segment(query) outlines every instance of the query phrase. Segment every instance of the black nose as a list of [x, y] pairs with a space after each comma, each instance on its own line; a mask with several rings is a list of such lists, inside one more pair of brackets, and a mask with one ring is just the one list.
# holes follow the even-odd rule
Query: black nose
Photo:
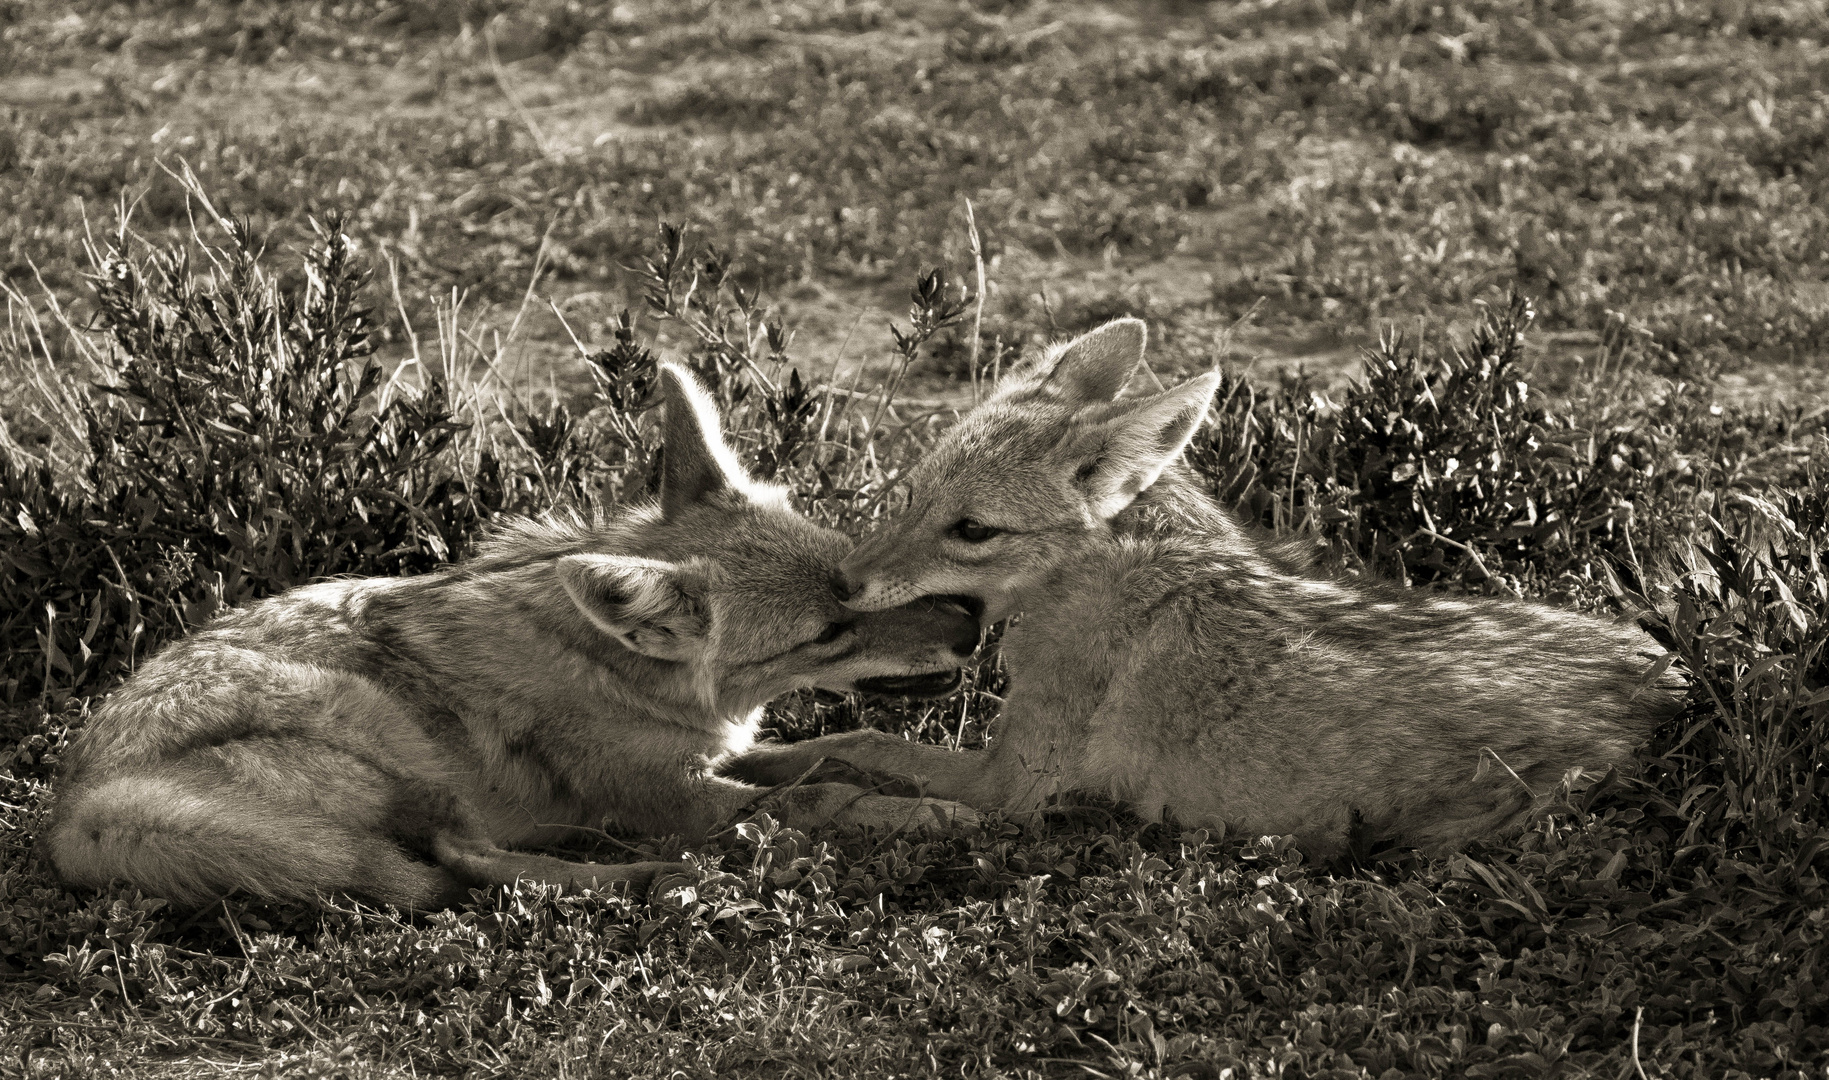
[[841, 567], [833, 570], [829, 577], [829, 585], [836, 599], [842, 603], [850, 599], [856, 593], [856, 587], [847, 576]]

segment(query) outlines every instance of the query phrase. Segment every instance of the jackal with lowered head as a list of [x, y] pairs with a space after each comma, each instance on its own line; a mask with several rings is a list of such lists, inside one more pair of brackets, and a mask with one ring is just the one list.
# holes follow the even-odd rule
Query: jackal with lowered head
[[866, 730], [754, 751], [728, 763], [731, 774], [766, 784], [825, 757], [915, 781], [927, 795], [1024, 813], [1077, 791], [1117, 799], [1145, 816], [1256, 834], [1294, 834], [1309, 854], [1325, 858], [1380, 841], [1438, 851], [1523, 825], [1534, 806], [1572, 767], [1598, 773], [1622, 764], [1676, 704], [1651, 640], [1634, 626], [1538, 604], [1436, 595], [1380, 582], [1321, 575], [1223, 510], [1178, 459], [1202, 422], [1220, 378], [1210, 373], [1149, 397], [1116, 400], [1143, 357], [1145, 324], [1131, 318], [1110, 323], [1008, 375], [991, 396], [946, 432], [908, 474], [909, 503], [845, 560], [837, 586], [855, 611], [883, 610], [929, 594], [963, 594], [983, 601], [985, 623], [1021, 612], [1002, 640], [1010, 684], [989, 750], [957, 753]]
[[202, 903], [235, 889], [295, 900], [343, 891], [400, 907], [450, 906], [474, 888], [527, 879], [581, 886], [644, 882], [679, 863], [591, 864], [508, 849], [575, 839], [581, 826], [694, 837], [759, 807], [802, 829], [832, 822], [895, 828], [975, 815], [950, 803], [878, 795], [841, 783], [811, 783], [775, 794], [714, 775], [712, 763], [750, 743], [766, 701], [797, 688], [870, 689], [921, 697], [949, 693], [980, 638], [978, 622], [960, 606], [926, 601], [863, 614], [840, 606], [829, 580], [851, 541], [798, 516], [780, 489], [751, 481], [721, 438], [715, 406], [684, 369], [662, 366], [667, 399], [661, 498], [591, 527], [575, 519], [520, 520], [499, 528], [466, 563], [423, 577], [338, 580], [302, 587], [225, 615], [157, 654], [104, 703], [76, 741], [59, 785], [47, 841], [50, 856], [66, 881], [95, 887], [116, 879], [184, 903]]

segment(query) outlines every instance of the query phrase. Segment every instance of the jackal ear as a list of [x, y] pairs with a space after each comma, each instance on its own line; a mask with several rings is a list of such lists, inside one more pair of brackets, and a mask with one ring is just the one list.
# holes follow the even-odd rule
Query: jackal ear
[[1147, 339], [1147, 326], [1141, 319], [1123, 318], [1108, 323], [1077, 338], [1058, 350], [1050, 367], [1045, 359], [1037, 369], [1040, 379], [1030, 385], [1036, 390], [1056, 393], [1066, 404], [1075, 405], [1110, 402], [1116, 398], [1142, 361]]
[[1126, 410], [1101, 422], [1073, 444], [1076, 460], [1075, 480], [1085, 486], [1096, 513], [1107, 520], [1126, 508], [1142, 492], [1154, 484], [1168, 465], [1178, 458], [1197, 432], [1222, 378], [1217, 372], [1204, 375], [1154, 396], [1127, 403]]
[[683, 660], [700, 648], [708, 632], [709, 620], [704, 601], [706, 579], [697, 567], [639, 558], [592, 554], [573, 554], [558, 559], [557, 571], [563, 587], [574, 604], [593, 624], [635, 652], [658, 659]]
[[721, 436], [721, 423], [715, 402], [687, 369], [671, 363], [659, 365], [666, 407], [663, 441], [660, 499], [663, 518], [673, 518], [682, 511], [722, 493], [735, 493], [753, 502], [780, 502], [785, 497], [779, 488], [753, 481]]

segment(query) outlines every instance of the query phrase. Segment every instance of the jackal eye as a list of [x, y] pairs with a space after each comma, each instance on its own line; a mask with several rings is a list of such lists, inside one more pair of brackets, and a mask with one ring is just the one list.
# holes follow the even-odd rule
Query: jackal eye
[[952, 526], [951, 531], [954, 536], [968, 543], [982, 543], [1004, 531], [984, 524], [970, 517], [959, 520]]
[[845, 633], [850, 627], [850, 623], [840, 622], [830, 622], [825, 626], [820, 635], [813, 640], [813, 644], [829, 644], [835, 641]]

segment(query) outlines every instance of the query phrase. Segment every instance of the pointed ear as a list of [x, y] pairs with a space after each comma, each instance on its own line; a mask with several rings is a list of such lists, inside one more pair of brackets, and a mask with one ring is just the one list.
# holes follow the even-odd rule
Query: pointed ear
[[1080, 405], [1109, 402], [1115, 399], [1142, 361], [1147, 339], [1147, 326], [1141, 319], [1125, 318], [1107, 323], [1057, 349], [1051, 367], [1046, 360], [1035, 369], [1039, 379], [1027, 383], [1031, 390], [1054, 393], [1068, 405]]
[[1074, 441], [1076, 460], [1075, 480], [1084, 486], [1098, 516], [1107, 520], [1126, 508], [1141, 492], [1149, 488], [1188, 445], [1203, 420], [1222, 378], [1214, 371], [1152, 397], [1124, 403], [1128, 408], [1093, 427], [1087, 434]]
[[663, 518], [672, 518], [684, 509], [724, 492], [737, 492], [754, 501], [775, 498], [775, 489], [753, 482], [723, 438], [716, 403], [687, 369], [671, 363], [659, 365], [666, 407], [663, 435], [662, 473], [660, 499]]
[[702, 648], [710, 625], [704, 599], [707, 583], [705, 575], [696, 568], [654, 560], [597, 554], [573, 554], [558, 559], [557, 574], [570, 599], [593, 624], [635, 652], [659, 659], [682, 661]]

